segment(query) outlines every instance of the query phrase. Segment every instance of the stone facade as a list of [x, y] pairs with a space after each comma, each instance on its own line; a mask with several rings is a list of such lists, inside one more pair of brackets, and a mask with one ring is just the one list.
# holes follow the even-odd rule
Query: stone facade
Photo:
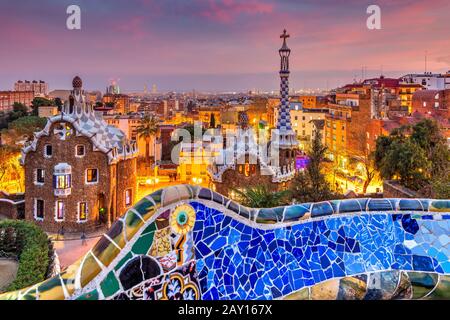
[[93, 110], [81, 100], [73, 105], [85, 108], [80, 114], [70, 113], [69, 108], [64, 109], [68, 114], [63, 113], [49, 119], [46, 128], [38, 134], [32, 144], [24, 148], [22, 163], [25, 168], [25, 220], [33, 221], [48, 232], [72, 232], [89, 231], [104, 224], [110, 224], [135, 203], [136, 189], [136, 168], [137, 150], [135, 146], [129, 144], [125, 139], [105, 148], [106, 143], [122, 137], [122, 132], [107, 126], [103, 119], [93, 115]]

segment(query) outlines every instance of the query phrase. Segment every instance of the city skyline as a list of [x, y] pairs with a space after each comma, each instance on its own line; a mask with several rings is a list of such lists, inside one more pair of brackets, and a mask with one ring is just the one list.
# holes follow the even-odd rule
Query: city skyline
[[[377, 77], [382, 73], [388, 77], [398, 77], [406, 73], [423, 72], [425, 68], [425, 52], [427, 51], [427, 71], [446, 72], [450, 64], [450, 45], [447, 40], [448, 27], [445, 23], [445, 9], [450, 8], [449, 2], [438, 0], [433, 7], [419, 1], [403, 0], [394, 2], [378, 1], [382, 15], [382, 30], [369, 30], [366, 26], [368, 1], [349, 1], [345, 4], [337, 4], [330, 1], [304, 1], [300, 3], [292, 1], [195, 1], [187, 3], [180, 1], [157, 2], [146, 0], [104, 2], [100, 1], [57, 1], [48, 0], [38, 2], [0, 3], [0, 14], [4, 27], [0, 31], [4, 60], [0, 85], [4, 89], [11, 89], [14, 82], [20, 79], [47, 81], [52, 89], [70, 89], [70, 78], [77, 74], [87, 79], [86, 89], [103, 91], [111, 78], [121, 78], [120, 85], [123, 91], [143, 91], [144, 86], [156, 84], [159, 90], [190, 91], [194, 89], [201, 91], [241, 91], [255, 89], [266, 91], [277, 90], [278, 85], [273, 71], [277, 68], [277, 52], [273, 50], [280, 31], [286, 28], [291, 34], [290, 44], [295, 55], [291, 63], [292, 72], [291, 87], [295, 90], [303, 88], [334, 88], [361, 78], [365, 68], [365, 78]], [[78, 4], [82, 11], [82, 30], [67, 30], [65, 22], [67, 18], [66, 9], [69, 4]]]

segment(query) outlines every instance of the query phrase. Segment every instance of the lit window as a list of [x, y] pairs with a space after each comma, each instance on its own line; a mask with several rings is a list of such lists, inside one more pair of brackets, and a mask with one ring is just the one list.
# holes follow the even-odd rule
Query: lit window
[[61, 197], [65, 197], [71, 194], [71, 166], [66, 163], [60, 163], [55, 166], [54, 171], [53, 182], [54, 192], [55, 196]]
[[36, 183], [41, 184], [43, 184], [45, 181], [45, 170], [43, 169], [37, 169], [36, 172]]
[[85, 146], [83, 145], [77, 145], [76, 148], [76, 155], [77, 157], [81, 157], [85, 156]]
[[86, 182], [89, 183], [97, 183], [98, 181], [98, 169], [87, 169], [86, 174]]
[[79, 221], [81, 222], [85, 222], [87, 220], [88, 208], [87, 203], [85, 202], [80, 202], [78, 206], [78, 213]]
[[60, 221], [64, 220], [65, 212], [65, 203], [62, 201], [56, 201], [56, 213], [55, 220]]
[[71, 175], [55, 175], [55, 188], [58, 189], [66, 189], [71, 188]]
[[132, 205], [132, 189], [127, 189], [125, 192], [125, 206], [128, 207]]
[[52, 145], [45, 145], [44, 148], [44, 155], [47, 157], [51, 157], [53, 153]]
[[43, 220], [44, 218], [44, 200], [40, 199], [35, 199], [35, 206], [34, 211], [35, 219], [38, 220]]

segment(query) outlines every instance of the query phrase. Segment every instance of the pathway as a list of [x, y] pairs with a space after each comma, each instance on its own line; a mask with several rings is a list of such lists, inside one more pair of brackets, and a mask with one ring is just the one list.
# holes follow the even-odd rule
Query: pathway
[[15, 277], [16, 277], [18, 268], [18, 264], [16, 260], [6, 259], [0, 258], [0, 290], [1, 292], [3, 288], [5, 288], [14, 281]]

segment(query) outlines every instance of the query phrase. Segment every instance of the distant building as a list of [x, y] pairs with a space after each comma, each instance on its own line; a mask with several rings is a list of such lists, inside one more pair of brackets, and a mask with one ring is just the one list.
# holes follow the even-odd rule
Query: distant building
[[387, 78], [383, 76], [378, 77], [380, 78], [368, 79], [363, 82], [363, 86], [370, 86], [370, 88], [376, 91], [385, 93], [398, 95], [400, 99], [400, 105], [404, 110], [410, 114], [412, 109], [412, 96], [415, 92], [423, 89], [425, 87], [421, 84], [412, 82], [404, 82], [400, 79], [391, 78]]
[[[138, 114], [132, 114], [130, 115], [105, 115], [104, 118], [107, 124], [115, 127], [125, 133], [127, 139], [131, 140], [136, 141], [139, 152], [140, 157], [146, 157], [146, 147], [147, 141], [143, 138], [139, 137], [137, 130], [141, 123], [142, 116]], [[153, 136], [149, 138], [149, 156], [156, 158], [157, 144], [157, 136]]]
[[136, 194], [136, 158], [138, 151], [135, 143], [128, 140], [122, 131], [109, 125], [103, 120], [102, 115], [93, 111], [92, 106], [86, 103], [81, 78], [75, 77], [73, 81], [73, 90], [61, 113], [48, 119], [46, 126], [42, 131], [35, 134], [35, 139], [23, 148], [21, 161], [25, 169], [25, 220], [33, 221], [47, 231], [54, 232], [74, 232], [87, 231], [102, 225], [111, 223], [133, 205]]
[[117, 81], [113, 80], [110, 85], [106, 88], [106, 94], [113, 95], [119, 95], [121, 93], [120, 88], [117, 83]]
[[26, 81], [18, 80], [14, 85], [14, 91], [24, 92], [28, 92], [30, 91], [34, 92], [35, 96], [38, 96], [43, 97], [47, 96], [49, 91], [49, 87], [47, 83], [41, 80], [39, 81], [33, 80], [35, 81]]
[[7, 112], [12, 111], [14, 103], [20, 103], [28, 107], [30, 107], [32, 102], [35, 97], [35, 95], [34, 91], [0, 91], [0, 112]]
[[450, 89], [450, 70], [444, 74], [428, 72], [422, 73], [408, 74], [400, 78], [401, 82], [407, 84], [411, 84], [413, 83], [422, 85], [425, 89], [430, 90], [439, 90]]
[[206, 128], [208, 128], [211, 122], [211, 118], [214, 117], [215, 122], [216, 126], [220, 125], [222, 122], [222, 112], [223, 112], [222, 108], [218, 107], [201, 107], [198, 111], [199, 120], [203, 123]]
[[109, 104], [114, 105], [114, 109], [113, 109], [115, 114], [127, 114], [134, 111], [130, 109], [130, 98], [128, 95], [120, 94], [114, 94], [108, 93], [103, 96], [102, 102], [107, 108]]
[[38, 116], [42, 118], [50, 118], [58, 114], [59, 113], [58, 108], [58, 107], [54, 105], [52, 106], [40, 106], [38, 109]]
[[417, 92], [413, 95], [412, 102], [412, 113], [417, 112], [430, 115], [435, 116], [450, 118], [450, 89], [445, 90], [425, 90]]
[[351, 90], [347, 92], [337, 93], [335, 103], [328, 103], [329, 112], [325, 117], [325, 143], [332, 159], [340, 168], [345, 169], [351, 157], [357, 155], [363, 155], [371, 151], [372, 145], [369, 140], [373, 139], [368, 133], [372, 117], [371, 94], [370, 88], [364, 91], [356, 92]]
[[[311, 143], [313, 136], [314, 132], [314, 126], [313, 121], [318, 120], [324, 120], [326, 115], [328, 112], [328, 108], [308, 108], [304, 107], [302, 103], [296, 102], [290, 102], [290, 111], [292, 126], [292, 128], [296, 134], [299, 144], [300, 149], [305, 150]], [[325, 133], [322, 130], [321, 134], [324, 142]], [[278, 112], [275, 113], [276, 119], [278, 116]]]
[[177, 170], [179, 182], [184, 182], [192, 184], [199, 184], [206, 183], [209, 179], [207, 171], [208, 165], [212, 164], [214, 156], [216, 155], [216, 151], [221, 149], [222, 145], [220, 144], [208, 143], [202, 142], [204, 143], [182, 143], [180, 147], [179, 164]]
[[418, 74], [409, 74], [401, 77], [401, 83], [406, 84], [417, 84], [422, 85], [425, 89], [430, 90], [439, 90], [450, 89], [450, 69], [447, 73], [443, 74], [436, 74], [429, 72]]
[[71, 93], [71, 90], [54, 90], [50, 92], [48, 96], [50, 98], [48, 99], [53, 99], [53, 100], [57, 98], [61, 99], [61, 101], [68, 101], [69, 97]]

